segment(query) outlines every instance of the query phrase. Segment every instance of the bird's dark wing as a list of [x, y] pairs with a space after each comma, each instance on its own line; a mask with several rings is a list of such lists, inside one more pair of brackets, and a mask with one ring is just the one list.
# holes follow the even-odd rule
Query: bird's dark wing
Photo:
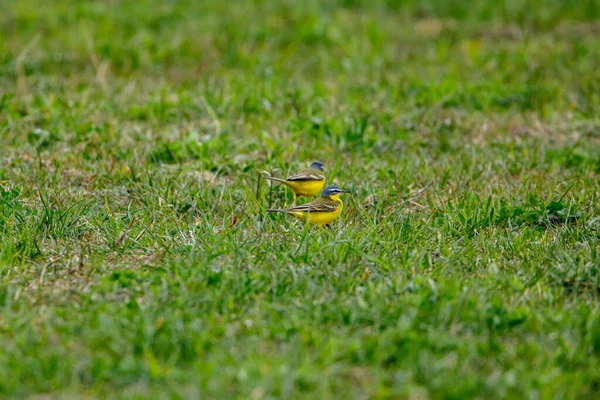
[[309, 169], [303, 170], [299, 172], [288, 177], [286, 180], [291, 181], [309, 181], [313, 180], [320, 181], [326, 179], [322, 171], [312, 168]]
[[320, 198], [311, 202], [293, 207], [287, 211], [294, 212], [308, 212], [312, 213], [317, 212], [335, 212], [339, 206], [339, 203], [331, 201], [324, 201]]

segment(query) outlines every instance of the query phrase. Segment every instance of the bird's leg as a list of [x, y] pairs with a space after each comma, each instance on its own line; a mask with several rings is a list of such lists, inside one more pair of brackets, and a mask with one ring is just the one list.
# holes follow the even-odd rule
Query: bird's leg
[[292, 206], [295, 206], [296, 204], [297, 199], [298, 197], [296, 193], [294, 191], [293, 194], [293, 201]]
[[330, 229], [331, 224], [327, 224], [322, 226], [320, 225], [315, 225], [316, 228], [322, 232], [323, 232], [329, 235], [329, 236], [333, 236], [333, 234]]

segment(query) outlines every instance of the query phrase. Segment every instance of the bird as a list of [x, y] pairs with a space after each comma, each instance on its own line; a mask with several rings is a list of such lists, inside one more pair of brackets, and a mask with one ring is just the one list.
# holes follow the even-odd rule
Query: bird
[[294, 199], [293, 204], [295, 204], [298, 197], [314, 197], [323, 189], [325, 182], [324, 166], [321, 162], [315, 161], [310, 166], [310, 168], [302, 170], [297, 173], [287, 177], [286, 179], [282, 179], [268, 176], [265, 176], [266, 179], [282, 183], [289, 187], [294, 192]]
[[339, 196], [344, 193], [350, 193], [350, 191], [341, 189], [336, 185], [329, 185], [322, 190], [320, 197], [308, 203], [296, 206], [286, 209], [270, 209], [266, 211], [269, 213], [279, 212], [291, 215], [303, 221], [320, 226], [326, 225], [336, 219], [340, 214], [343, 208], [343, 204]]

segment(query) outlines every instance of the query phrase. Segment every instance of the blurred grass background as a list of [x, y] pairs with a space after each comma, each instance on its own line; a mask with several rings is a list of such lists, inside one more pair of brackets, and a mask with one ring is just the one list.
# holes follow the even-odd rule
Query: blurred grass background
[[[598, 116], [600, 104], [600, 4], [596, 1], [247, 1], [40, 1], [0, 2], [0, 337], [0, 396], [187, 398], [594, 398], [599, 388], [600, 321], [598, 308], [600, 131]], [[332, 181], [353, 190], [340, 221], [325, 232], [308, 230], [284, 217], [263, 216], [264, 208], [284, 205], [292, 195], [257, 178], [262, 169], [282, 176], [318, 159], [325, 163]]]

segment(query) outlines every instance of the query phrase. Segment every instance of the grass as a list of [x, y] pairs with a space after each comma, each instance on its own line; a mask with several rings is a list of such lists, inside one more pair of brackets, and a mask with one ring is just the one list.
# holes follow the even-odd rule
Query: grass
[[[82, 2], [4, 2], [0, 23], [0, 397], [247, 398], [395, 398], [594, 398], [600, 390], [600, 257], [600, 94], [600, 8], [595, 1], [425, 1]], [[290, 203], [291, 194], [258, 178], [261, 170], [285, 176], [315, 160], [325, 162], [330, 181], [352, 190], [341, 218], [325, 231], [307, 228], [285, 215], [265, 215], [264, 209]]]

